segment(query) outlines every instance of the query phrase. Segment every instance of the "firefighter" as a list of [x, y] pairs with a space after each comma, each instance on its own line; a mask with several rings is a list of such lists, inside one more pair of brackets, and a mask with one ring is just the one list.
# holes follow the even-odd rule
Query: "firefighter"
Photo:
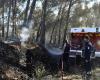
[[69, 71], [69, 59], [70, 49], [70, 45], [66, 39], [65, 44], [65, 46], [63, 56], [64, 68], [65, 71]]
[[92, 49], [92, 45], [90, 41], [88, 36], [86, 36], [84, 37], [83, 46], [83, 51], [82, 49], [83, 53], [82, 51], [83, 55], [84, 63], [84, 67], [86, 74], [91, 74], [91, 59], [90, 58]]

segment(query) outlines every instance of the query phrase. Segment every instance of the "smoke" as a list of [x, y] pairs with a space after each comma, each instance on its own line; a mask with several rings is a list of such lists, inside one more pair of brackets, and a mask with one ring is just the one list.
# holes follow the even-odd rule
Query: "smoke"
[[23, 28], [22, 28], [20, 36], [21, 36], [21, 41], [24, 41], [22, 42], [27, 41], [27, 39], [28, 39], [30, 35], [29, 30], [29, 29], [25, 27]]
[[20, 36], [21, 38], [21, 45], [26, 46], [25, 42], [29, 40], [28, 39], [32, 33], [32, 29], [34, 25], [34, 22], [35, 21], [31, 20], [24, 26], [23, 27], [21, 30]]

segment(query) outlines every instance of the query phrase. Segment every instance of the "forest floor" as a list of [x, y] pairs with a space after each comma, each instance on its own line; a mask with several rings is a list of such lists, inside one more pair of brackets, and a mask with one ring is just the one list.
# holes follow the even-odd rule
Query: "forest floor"
[[[32, 78], [30, 77], [29, 76], [26, 69], [27, 69], [26, 66], [26, 49], [24, 48], [21, 49], [24, 50], [19, 53], [20, 55], [19, 60], [19, 64], [15, 63], [16, 62], [11, 63], [9, 59], [9, 62], [8, 59], [4, 59], [7, 57], [1, 56], [0, 57], [0, 80], [62, 80], [62, 71], [60, 70], [56, 71], [55, 65], [51, 65], [51, 67], [49, 64], [50, 60], [49, 62], [49, 57], [45, 56], [44, 58], [44, 52], [41, 51], [42, 49], [35, 46], [35, 47], [32, 48], [32, 51], [34, 54], [35, 61], [34, 70], [32, 74], [33, 77]], [[63, 72], [63, 80], [83, 80], [82, 77], [82, 68], [78, 66], [74, 65], [70, 67], [70, 71], [68, 72]], [[100, 80], [100, 58], [96, 58], [95, 61], [95, 65], [94, 63], [95, 68], [93, 69], [92, 70], [92, 75], [91, 80]], [[2, 47], [6, 47], [5, 46], [1, 47], [3, 48], [2, 50], [0, 47], [0, 56], [2, 51], [3, 51], [4, 53], [9, 53], [5, 51], [7, 50], [4, 50], [7, 49]], [[15, 52], [10, 49], [11, 53], [10, 51], [9, 54], [12, 53], [16, 54], [15, 53]], [[43, 54], [41, 55], [40, 56], [40, 51]], [[12, 59], [11, 59], [12, 61], [14, 60]], [[45, 64], [43, 64], [44, 61]], [[12, 56], [14, 55], [9, 55]], [[14, 59], [16, 59], [15, 57]], [[42, 60], [43, 62], [41, 62]]]

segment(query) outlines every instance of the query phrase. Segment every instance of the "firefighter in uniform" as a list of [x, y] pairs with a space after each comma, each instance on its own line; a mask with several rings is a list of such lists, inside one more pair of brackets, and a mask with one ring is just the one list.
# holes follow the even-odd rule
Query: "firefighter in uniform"
[[67, 41], [66, 39], [65, 44], [64, 52], [63, 56], [64, 66], [64, 70], [67, 71], [69, 70], [69, 59], [70, 49], [70, 45]]
[[86, 36], [84, 37], [83, 46], [83, 50], [82, 50], [84, 62], [84, 67], [86, 74], [91, 74], [91, 59], [90, 58], [92, 49], [92, 45], [90, 41], [88, 36]]

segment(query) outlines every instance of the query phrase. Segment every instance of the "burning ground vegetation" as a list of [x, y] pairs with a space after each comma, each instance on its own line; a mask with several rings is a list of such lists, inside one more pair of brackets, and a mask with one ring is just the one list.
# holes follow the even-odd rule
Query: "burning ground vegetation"
[[[54, 60], [51, 56], [46, 53], [48, 53], [45, 48], [41, 47], [40, 46], [35, 44], [29, 45], [26, 47], [21, 47], [21, 50], [20, 50], [15, 47], [8, 44], [6, 44], [2, 42], [0, 42], [0, 80], [62, 80], [62, 72], [60, 67], [58, 67], [58, 63], [57, 65]], [[83, 80], [82, 77], [82, 68], [78, 66], [74, 65], [72, 65], [71, 67], [70, 65], [70, 68], [69, 72], [63, 72], [63, 80]], [[90, 79], [95, 80], [99, 80], [100, 78], [100, 64], [99, 66], [100, 61], [99, 58], [96, 58], [95, 63], [95, 68], [93, 68], [92, 73], [92, 78]]]

